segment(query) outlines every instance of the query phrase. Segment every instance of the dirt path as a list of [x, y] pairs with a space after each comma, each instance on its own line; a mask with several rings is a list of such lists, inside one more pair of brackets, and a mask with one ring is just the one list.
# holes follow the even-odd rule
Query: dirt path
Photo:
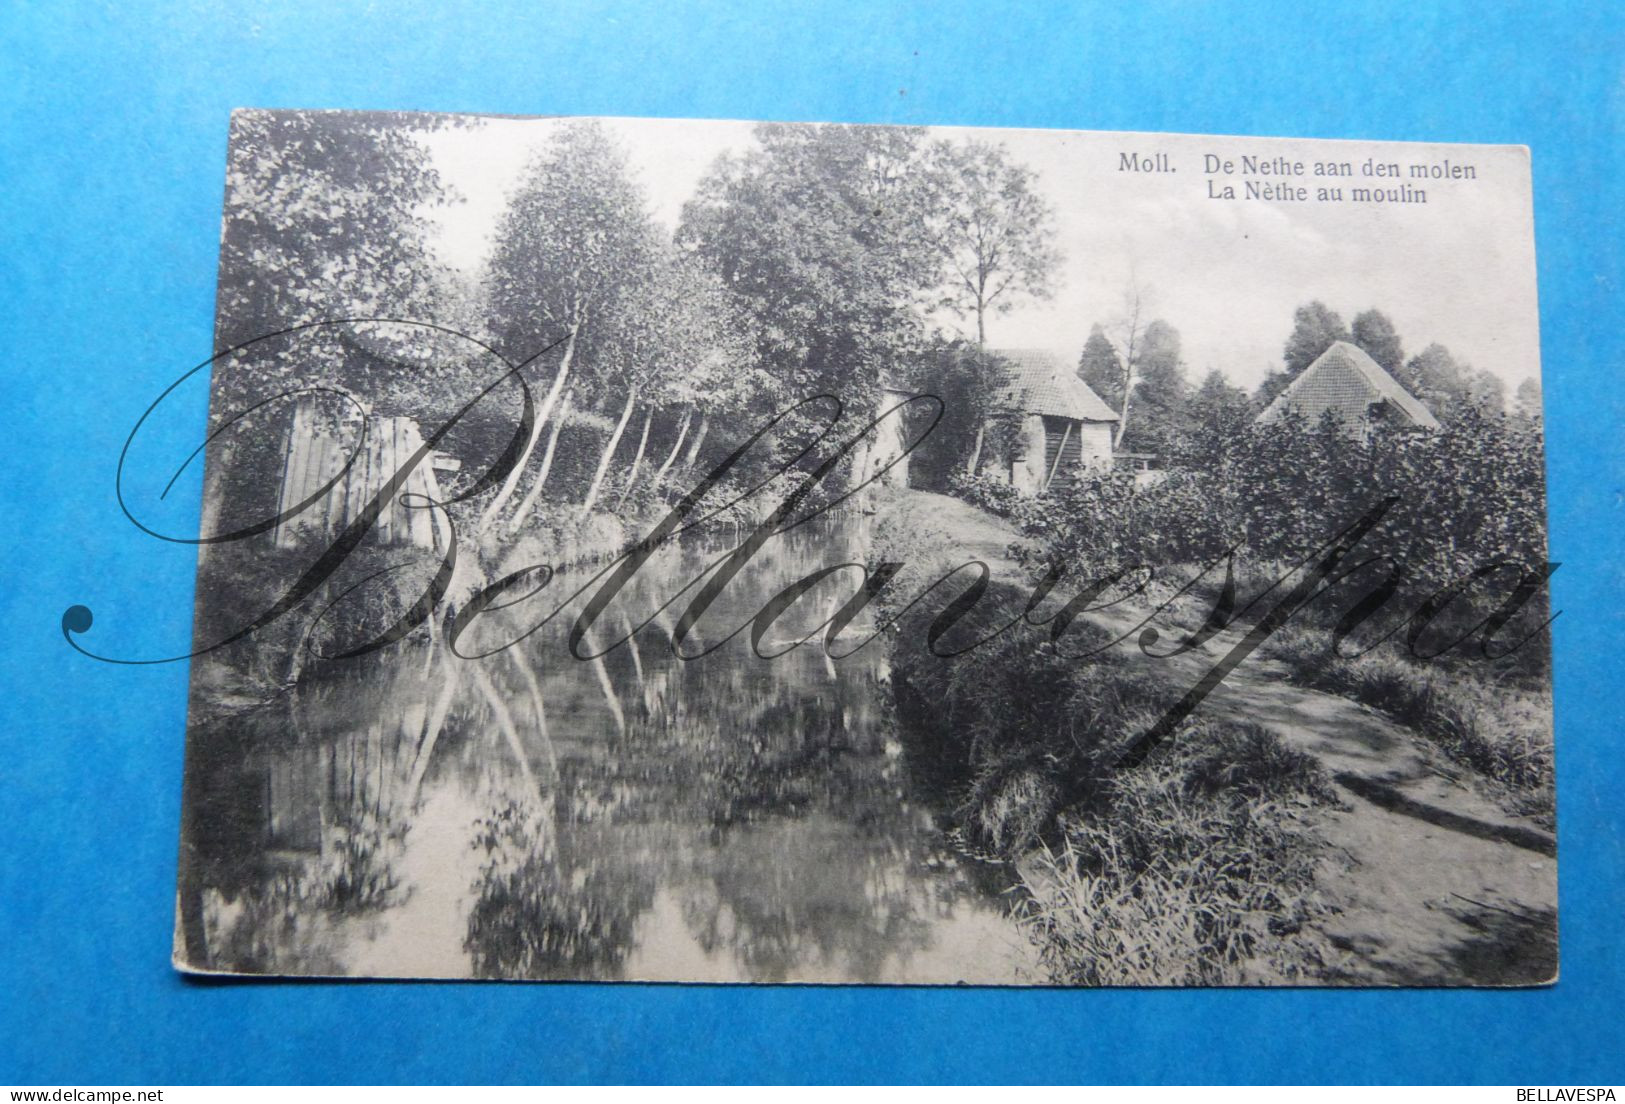
[[[1324, 811], [1320, 830], [1329, 847], [1319, 880], [1336, 907], [1320, 930], [1344, 958], [1333, 966], [1332, 982], [1398, 985], [1535, 984], [1553, 980], [1557, 971], [1555, 840], [1532, 822], [1508, 815], [1469, 773], [1441, 763], [1422, 740], [1376, 711], [1341, 697], [1289, 684], [1287, 667], [1255, 651], [1198, 707], [1208, 715], [1262, 724], [1291, 746], [1314, 756], [1335, 780], [1344, 798], [1344, 808]], [[1004, 521], [946, 496], [913, 491], [899, 494], [883, 508], [889, 524], [902, 525], [914, 540], [946, 546], [959, 561], [974, 558], [987, 562], [998, 579], [1020, 578], [1005, 550], [1017, 535]], [[1201, 650], [1170, 659], [1144, 659], [1162, 665], [1173, 688], [1193, 687], [1241, 635], [1234, 632], [1219, 635]], [[1101, 622], [1121, 634], [1139, 619], [1125, 610]]]
[[[1211, 715], [1263, 724], [1287, 743], [1318, 758], [1345, 794], [1345, 808], [1324, 813], [1320, 831], [1332, 848], [1319, 879], [1336, 897], [1339, 910], [1320, 927], [1346, 956], [1338, 971], [1347, 980], [1397, 984], [1532, 984], [1552, 980], [1556, 972], [1556, 866], [1554, 839], [1529, 821], [1507, 815], [1463, 770], [1440, 767], [1420, 739], [1375, 711], [1345, 698], [1289, 685], [1285, 665], [1253, 655], [1200, 707]], [[1222, 655], [1223, 639], [1200, 655], [1210, 663]], [[1199, 678], [1206, 666], [1190, 662], [1186, 671]]]

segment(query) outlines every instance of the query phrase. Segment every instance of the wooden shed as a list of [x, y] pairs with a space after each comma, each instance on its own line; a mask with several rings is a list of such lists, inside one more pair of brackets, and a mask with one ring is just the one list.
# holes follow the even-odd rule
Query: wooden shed
[[978, 470], [1008, 483], [1022, 493], [1035, 496], [1089, 468], [1107, 469], [1112, 465], [1112, 439], [1118, 416], [1073, 370], [1047, 351], [1023, 349], [996, 351], [1007, 370], [1007, 384], [996, 394], [995, 406], [1002, 411], [1003, 431], [983, 455]]
[[[281, 515], [316, 495], [327, 482], [339, 481], [320, 498], [272, 530], [276, 546], [293, 549], [311, 541], [329, 541], [348, 525], [387, 484], [424, 441], [413, 419], [369, 414], [336, 417], [313, 398], [295, 404], [285, 438], [278, 508]], [[434, 452], [410, 472], [402, 486], [374, 524], [375, 539], [385, 544], [406, 544], [429, 548], [442, 547], [449, 534], [438, 532], [436, 512], [425, 507], [425, 501], [443, 499], [435, 471], [455, 470], [456, 461]]]

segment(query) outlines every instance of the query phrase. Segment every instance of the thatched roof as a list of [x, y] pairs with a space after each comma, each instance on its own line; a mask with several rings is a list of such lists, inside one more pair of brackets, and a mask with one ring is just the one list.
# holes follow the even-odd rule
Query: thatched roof
[[995, 350], [996, 355], [1008, 366], [1009, 380], [1000, 397], [1001, 404], [1024, 413], [1034, 413], [1085, 422], [1116, 422], [1119, 416], [1070, 368], [1046, 351], [1030, 349]]
[[1317, 422], [1327, 410], [1334, 410], [1347, 424], [1356, 425], [1365, 419], [1373, 403], [1386, 402], [1398, 412], [1403, 422], [1419, 428], [1436, 429], [1441, 427], [1429, 410], [1363, 350], [1349, 342], [1337, 341], [1301, 372], [1291, 383], [1257, 418], [1258, 425], [1274, 424], [1291, 411], [1311, 422]]

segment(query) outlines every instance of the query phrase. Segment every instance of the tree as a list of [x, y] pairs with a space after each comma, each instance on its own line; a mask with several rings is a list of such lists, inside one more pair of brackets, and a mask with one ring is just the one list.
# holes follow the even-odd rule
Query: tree
[[1289, 386], [1292, 377], [1280, 370], [1269, 370], [1254, 392], [1252, 402], [1260, 409], [1265, 408]]
[[621, 416], [604, 450], [582, 506], [588, 511], [594, 506], [615, 450], [637, 403], [645, 402], [645, 414], [638, 443], [617, 507], [624, 505], [639, 479], [656, 412], [670, 402], [684, 403], [691, 415], [693, 403], [714, 389], [727, 392], [721, 375], [743, 371], [745, 357], [736, 337], [725, 330], [728, 317], [714, 279], [700, 269], [697, 260], [668, 246], [652, 257], [647, 271], [628, 281], [607, 315], [605, 340], [616, 368], [613, 377], [625, 395]]
[[1114, 409], [1121, 409], [1125, 386], [1125, 368], [1116, 348], [1106, 335], [1102, 326], [1097, 323], [1092, 328], [1079, 359], [1078, 374], [1107, 405]]
[[232, 114], [220, 267], [217, 344], [224, 348], [267, 333], [313, 321], [353, 317], [431, 318], [443, 268], [432, 259], [425, 208], [449, 201], [447, 190], [433, 168], [420, 134], [444, 124], [392, 113], [342, 113], [244, 110]]
[[1339, 315], [1318, 300], [1297, 307], [1294, 316], [1294, 327], [1285, 345], [1283, 356], [1288, 381], [1298, 374], [1338, 340], [1349, 340], [1351, 336]]
[[778, 403], [832, 393], [856, 416], [867, 416], [878, 400], [880, 374], [908, 361], [925, 346], [925, 314], [940, 293], [941, 247], [927, 234], [931, 195], [920, 130], [911, 128], [763, 124], [755, 129], [755, 148], [719, 158], [684, 208], [678, 241], [694, 251], [738, 301], [756, 356], [774, 385], [766, 397]]
[[1469, 372], [1468, 383], [1467, 400], [1475, 410], [1489, 416], [1502, 416], [1505, 412], [1505, 385], [1500, 378], [1489, 372], [1482, 370]]
[[975, 317], [977, 345], [986, 346], [986, 316], [1008, 312], [1024, 298], [1047, 299], [1053, 294], [1052, 280], [1061, 256], [1051, 243], [1055, 237], [1054, 216], [1049, 204], [1034, 190], [1036, 174], [1027, 167], [1011, 162], [1004, 147], [974, 140], [960, 144], [937, 142], [928, 154], [936, 200], [930, 232], [940, 250], [945, 265], [945, 287], [941, 305], [959, 318]]
[[1186, 406], [1190, 392], [1182, 356], [1181, 339], [1177, 330], [1163, 319], [1155, 319], [1146, 326], [1140, 340], [1133, 386], [1133, 394], [1138, 415], [1134, 430], [1119, 437], [1129, 448], [1169, 452], [1179, 444], [1188, 428]]
[[1190, 430], [1189, 442], [1183, 451], [1190, 462], [1197, 465], [1212, 465], [1227, 455], [1246, 435], [1254, 419], [1255, 408], [1244, 389], [1231, 385], [1221, 370], [1210, 370], [1191, 397], [1187, 406], [1187, 418]]
[[1406, 362], [1399, 375], [1400, 381], [1443, 422], [1455, 422], [1470, 408], [1489, 415], [1498, 415], [1504, 412], [1504, 385], [1499, 378], [1458, 361], [1446, 346], [1434, 342]]
[[1115, 324], [1118, 345], [1122, 350], [1123, 384], [1117, 431], [1113, 443], [1114, 447], [1121, 447], [1128, 429], [1131, 402], [1134, 396], [1134, 384], [1138, 367], [1144, 330], [1144, 319], [1152, 292], [1140, 283], [1136, 274], [1131, 274], [1129, 285], [1124, 291], [1122, 310]]
[[1351, 326], [1351, 340], [1390, 374], [1398, 373], [1405, 359], [1401, 340], [1389, 318], [1380, 311], [1373, 308], [1356, 315]]
[[[977, 474], [966, 458], [974, 459], [979, 436], [982, 450], [1003, 450], [1014, 413], [1006, 402], [1011, 364], [996, 352], [979, 347], [973, 340], [944, 333], [937, 336], [923, 353], [912, 359], [895, 383], [912, 393], [931, 395], [942, 403], [940, 413], [917, 406], [910, 410], [905, 435], [918, 443], [909, 455], [909, 479], [913, 486], [951, 493], [955, 476]], [[926, 424], [934, 421], [934, 426], [926, 433]]]
[[[424, 327], [390, 326], [400, 343], [444, 353], [377, 374], [378, 362], [356, 352], [353, 326], [314, 326], [271, 339], [271, 335], [316, 323], [362, 318], [410, 319], [459, 327], [449, 272], [434, 256], [427, 210], [453, 198], [435, 171], [422, 133], [454, 123], [414, 115], [251, 110], [232, 113], [220, 255], [215, 344], [220, 351], [263, 337], [251, 350], [219, 361], [212, 369], [210, 427], [216, 430], [275, 395], [316, 384], [352, 394], [358, 402], [395, 414], [422, 412], [395, 408], [401, 397], [467, 395], [468, 367], [481, 350], [473, 341], [426, 341]], [[205, 532], [224, 532], [273, 514], [281, 480], [265, 476], [280, 469], [286, 416], [252, 418], [209, 440]], [[323, 401], [322, 417], [335, 417], [335, 402]]]
[[680, 369], [667, 374], [662, 390], [661, 401], [681, 406], [677, 431], [664, 460], [653, 476], [652, 483], [657, 490], [670, 472], [677, 468], [685, 443], [690, 447], [682, 468], [691, 467], [700, 452], [713, 417], [726, 418], [747, 410], [754, 397], [770, 387], [770, 380], [755, 360], [739, 317], [739, 306], [713, 273], [707, 272], [692, 254], [680, 253], [672, 261], [673, 292], [684, 304], [673, 332], [671, 353]]
[[488, 299], [493, 329], [513, 359], [523, 359], [548, 344], [562, 342], [560, 350], [547, 358], [553, 365], [552, 381], [539, 404], [522, 456], [482, 515], [480, 526], [485, 529], [499, 515], [523, 476], [536, 445], [565, 388], [578, 352], [602, 366], [614, 359], [595, 331], [612, 318], [617, 297], [623, 306], [633, 297], [627, 285], [649, 273], [660, 240], [639, 192], [630, 179], [625, 158], [595, 122], [567, 123], [530, 164], [499, 225], [488, 277]]
[[1525, 421], [1539, 423], [1543, 417], [1542, 387], [1538, 377], [1529, 377], [1520, 383], [1514, 392], [1514, 413]]

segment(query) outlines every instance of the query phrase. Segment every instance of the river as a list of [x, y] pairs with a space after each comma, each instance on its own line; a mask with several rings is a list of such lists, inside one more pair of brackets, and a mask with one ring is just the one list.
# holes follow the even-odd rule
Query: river
[[[681, 649], [690, 659], [674, 655], [671, 632], [686, 602], [658, 609], [728, 547], [713, 537], [661, 548], [603, 614], [588, 645], [631, 639], [594, 661], [570, 656], [566, 636], [582, 599], [521, 642], [481, 661], [455, 660], [443, 646], [401, 645], [377, 656], [311, 668], [290, 695], [191, 732], [179, 936], [191, 961], [222, 970], [272, 974], [821, 983], [1028, 983], [1042, 980], [1030, 945], [1012, 919], [1011, 872], [956, 851], [941, 829], [943, 801], [893, 723], [884, 639], [836, 660], [816, 642], [792, 646], [845, 600], [852, 576], [811, 590], [776, 622], [755, 654], [746, 634], [724, 641], [786, 585], [832, 563], [865, 560], [863, 518], [813, 523], [772, 539], [725, 589]], [[520, 635], [602, 567], [563, 572], [545, 592], [485, 618], [464, 649]], [[841, 640], [848, 647], [874, 630], [860, 617]]]

